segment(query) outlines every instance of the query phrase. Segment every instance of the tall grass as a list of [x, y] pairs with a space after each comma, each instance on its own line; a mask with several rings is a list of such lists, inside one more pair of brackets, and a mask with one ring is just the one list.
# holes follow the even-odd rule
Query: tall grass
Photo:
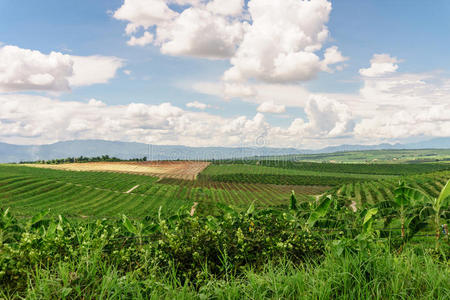
[[[239, 277], [232, 276], [227, 279], [217, 280], [210, 274], [205, 274], [205, 278], [210, 278], [198, 287], [194, 282], [179, 283], [174, 269], [164, 274], [151, 266], [137, 266], [133, 271], [123, 273], [102, 259], [101, 253], [93, 252], [76, 261], [62, 262], [51, 268], [39, 265], [29, 273], [27, 290], [23, 296], [30, 299], [82, 298], [87, 299], [450, 299], [450, 270], [448, 262], [439, 262], [428, 255], [416, 254], [417, 250], [406, 250], [401, 256], [384, 250], [369, 256], [360, 254], [351, 254], [336, 256], [330, 253], [325, 256], [322, 261], [313, 261], [296, 266], [287, 261], [269, 262], [264, 266], [262, 271], [247, 270]], [[8, 299], [14, 297], [14, 291], [2, 291], [1, 296]]]

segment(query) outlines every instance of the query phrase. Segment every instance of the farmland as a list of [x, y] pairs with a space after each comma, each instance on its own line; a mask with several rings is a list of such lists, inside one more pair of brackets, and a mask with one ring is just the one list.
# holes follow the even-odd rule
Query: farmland
[[255, 201], [256, 205], [275, 206], [285, 203], [293, 189], [300, 197], [306, 200], [312, 195], [321, 194], [330, 187], [310, 187], [236, 183], [214, 182], [200, 182], [166, 178], [162, 180], [156, 177], [119, 173], [84, 171], [69, 171], [21, 166], [0, 166], [0, 196], [2, 200], [2, 207], [11, 207], [12, 211], [24, 215], [36, 213], [40, 210], [50, 208], [53, 213], [79, 217], [97, 217], [112, 216], [116, 217], [118, 213], [125, 213], [134, 217], [142, 217], [156, 214], [160, 206], [166, 211], [171, 212], [175, 211], [182, 206], [192, 206], [193, 202], [198, 202], [205, 206], [218, 202], [222, 202], [238, 206], [245, 206]]
[[161, 162], [97, 162], [61, 164], [25, 164], [26, 166], [59, 170], [76, 171], [112, 172], [136, 174], [160, 177], [175, 178], [189, 180], [194, 180], [201, 171], [206, 168], [209, 164], [208, 162], [182, 161], [165, 161]]
[[211, 164], [207, 162], [156, 162], [134, 163], [126, 162], [18, 165], [0, 165], [0, 194], [3, 208], [10, 207], [13, 212], [23, 216], [31, 215], [43, 209], [51, 209], [52, 214], [61, 214], [77, 218], [117, 217], [118, 213], [124, 213], [136, 219], [156, 214], [161, 206], [162, 213], [170, 214], [181, 207], [190, 207], [195, 202], [199, 203], [199, 211], [206, 213], [214, 211], [216, 203], [224, 203], [238, 207], [245, 207], [253, 203], [258, 207], [273, 207], [287, 204], [292, 190], [300, 201], [309, 201], [329, 191], [352, 200], [362, 207], [366, 204], [374, 204], [393, 196], [392, 192], [399, 180], [403, 178], [413, 186], [422, 189], [434, 197], [449, 178], [449, 164], [341, 164], [275, 161], [244, 162], [234, 162], [220, 161]]
[[[447, 236], [440, 226], [449, 222], [448, 202], [444, 196], [449, 193], [450, 165], [433, 163], [407, 164], [343, 164], [264, 160], [260, 161], [236, 161], [149, 163], [88, 163], [66, 164], [0, 165], [0, 298], [94, 298], [99, 296], [105, 298], [199, 298], [199, 292], [207, 298], [319, 298], [357, 298], [359, 294], [388, 299], [393, 294], [412, 299], [446, 299], [450, 297], [448, 260], [450, 253]], [[432, 199], [443, 199], [438, 206]], [[149, 171], [149, 165], [161, 169]]]
[[286, 160], [304, 162], [318, 162], [341, 163], [389, 163], [393, 164], [404, 163], [413, 163], [434, 162], [439, 161], [445, 163], [450, 162], [450, 149], [401, 149], [397, 150], [376, 150], [354, 151], [343, 151], [331, 153], [308, 154], [300, 155], [275, 156], [260, 158], [252, 158], [255, 159], [265, 159], [277, 161]]

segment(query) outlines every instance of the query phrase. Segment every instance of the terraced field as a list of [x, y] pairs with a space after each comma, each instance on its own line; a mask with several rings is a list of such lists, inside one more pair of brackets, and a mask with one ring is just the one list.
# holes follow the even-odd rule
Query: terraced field
[[43, 209], [51, 209], [52, 213], [84, 218], [93, 217], [117, 217], [117, 213], [123, 213], [136, 218], [155, 214], [161, 205], [163, 212], [172, 212], [183, 206], [191, 207], [195, 201], [200, 203], [199, 209], [211, 209], [217, 201], [239, 206], [246, 206], [254, 201], [257, 206], [269, 206], [287, 204], [292, 189], [296, 191], [299, 200], [310, 200], [312, 195], [319, 195], [330, 188], [255, 184], [203, 182], [197, 181], [172, 179], [168, 178], [161, 180], [155, 177], [120, 173], [67, 171], [25, 167], [26, 166], [2, 165], [0, 169], [0, 199], [2, 208], [10, 207], [15, 213], [22, 215], [31, 215]]
[[163, 213], [171, 213], [183, 206], [189, 208], [197, 201], [199, 211], [209, 212], [215, 208], [215, 203], [220, 202], [245, 207], [253, 202], [258, 206], [275, 206], [287, 204], [292, 190], [296, 192], [297, 198], [301, 201], [309, 201], [328, 191], [333, 191], [355, 202], [358, 207], [393, 198], [393, 191], [399, 179], [404, 178], [410, 186], [417, 187], [435, 196], [450, 177], [450, 171], [445, 171], [407, 176], [358, 174], [344, 173], [338, 168], [333, 172], [317, 172], [292, 168], [237, 164], [213, 164], [199, 175], [197, 180], [185, 180], [174, 178], [165, 178], [123, 173], [72, 171], [35, 168], [18, 165], [0, 165], [0, 208], [10, 207], [17, 215], [31, 215], [43, 209], [51, 209], [52, 214], [62, 214], [79, 218], [102, 217], [117, 217], [119, 213], [124, 213], [134, 218], [138, 218], [156, 214], [161, 206]]
[[441, 163], [422, 163], [418, 164], [414, 163], [383, 164], [329, 163], [302, 162], [282, 160], [278, 161], [270, 160], [258, 160], [216, 161], [199, 174], [198, 179], [205, 181], [255, 183], [285, 185], [302, 185], [339, 186], [343, 184], [356, 184], [360, 182], [379, 180], [396, 180], [402, 176], [419, 175], [434, 172], [450, 170], [450, 165]]
[[358, 182], [362, 180], [376, 180], [384, 178], [396, 178], [397, 175], [366, 174], [358, 173], [347, 173], [340, 171], [339, 165], [334, 165], [334, 169], [324, 171], [320, 170], [314, 170], [314, 168], [302, 168], [298, 167], [294, 168], [290, 165], [270, 166], [247, 164], [212, 164], [197, 176], [200, 181], [212, 181], [238, 183], [252, 183], [286, 185], [337, 186], [346, 183]]
[[[366, 204], [373, 204], [388, 199], [393, 199], [393, 192], [398, 184], [398, 179], [386, 179], [384, 180], [370, 181], [354, 183], [344, 184], [337, 190], [337, 194], [353, 200], [356, 202], [358, 207], [362, 207]], [[436, 198], [445, 184], [450, 178], [450, 172], [446, 171], [443, 172], [439, 172], [428, 174], [409, 176], [402, 178], [407, 184], [409, 186], [423, 190], [428, 194]]]
[[25, 166], [48, 169], [74, 171], [114, 172], [134, 174], [153, 176], [161, 178], [175, 178], [187, 180], [195, 180], [198, 174], [206, 168], [211, 163], [200, 161], [162, 161], [134, 162], [124, 161], [122, 162], [94, 162], [74, 163], [52, 164], [25, 164]]

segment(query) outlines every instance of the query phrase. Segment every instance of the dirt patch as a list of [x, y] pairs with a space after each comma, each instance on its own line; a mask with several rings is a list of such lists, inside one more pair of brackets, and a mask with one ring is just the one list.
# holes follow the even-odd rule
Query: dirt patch
[[182, 161], [166, 161], [164, 162], [103, 162], [81, 163], [59, 164], [55, 165], [49, 164], [30, 164], [25, 166], [60, 170], [77, 171], [92, 171], [115, 172], [137, 174], [153, 176], [164, 178], [174, 178], [188, 180], [194, 180], [200, 172], [204, 170], [210, 163], [208, 162]]

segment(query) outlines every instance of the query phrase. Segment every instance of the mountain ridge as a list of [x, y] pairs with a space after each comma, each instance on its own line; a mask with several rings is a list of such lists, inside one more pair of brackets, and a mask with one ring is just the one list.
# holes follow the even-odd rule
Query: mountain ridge
[[41, 160], [46, 160], [60, 158], [85, 156], [86, 157], [94, 157], [104, 155], [114, 156], [122, 159], [141, 158], [145, 156], [150, 160], [166, 160], [187, 159], [191, 160], [214, 159], [241, 158], [259, 156], [268, 156], [298, 154], [310, 154], [344, 152], [353, 151], [375, 150], [416, 149], [450, 149], [450, 137], [445, 138], [435, 138], [424, 142], [400, 144], [390, 144], [386, 143], [373, 145], [349, 145], [331, 146], [316, 150], [305, 149], [287, 148], [255, 147], [193, 147], [178, 145], [152, 145], [134, 142], [109, 141], [103, 140], [80, 140], [64, 141], [51, 144], [41, 145], [17, 145], [4, 143], [0, 142], [0, 163]]

